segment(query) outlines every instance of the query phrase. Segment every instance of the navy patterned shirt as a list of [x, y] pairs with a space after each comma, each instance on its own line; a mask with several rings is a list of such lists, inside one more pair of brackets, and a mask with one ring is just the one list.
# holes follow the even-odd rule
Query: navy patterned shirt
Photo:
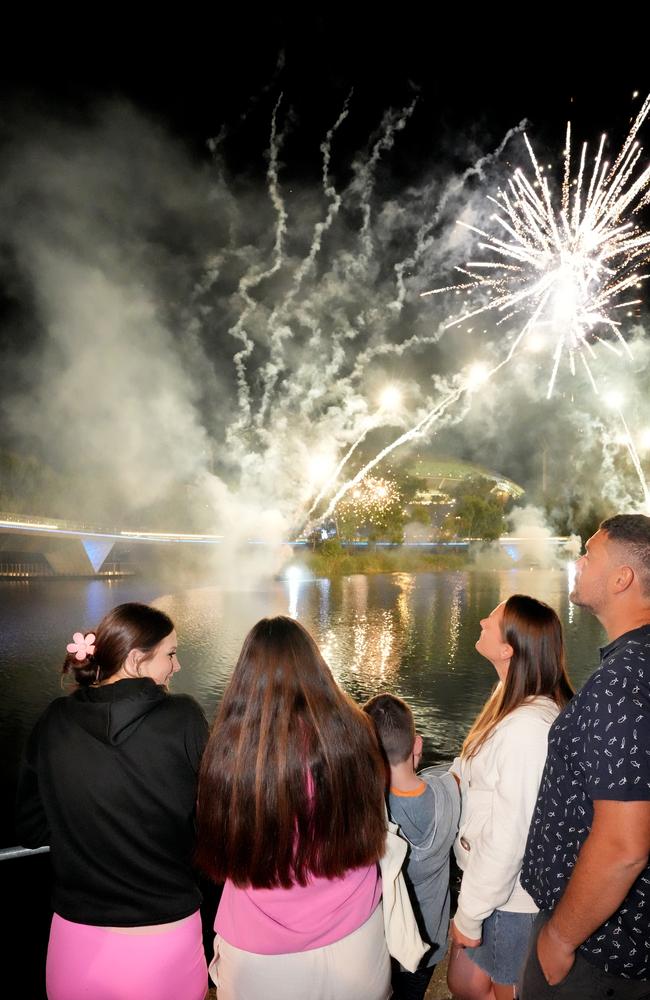
[[[601, 664], [558, 717], [549, 731], [547, 759], [527, 842], [521, 881], [540, 909], [551, 911], [560, 899], [593, 822], [593, 800], [633, 801], [650, 800], [650, 624], [626, 633], [601, 649]], [[580, 946], [585, 958], [608, 973], [634, 979], [650, 979], [650, 864], [634, 883], [619, 909]]]

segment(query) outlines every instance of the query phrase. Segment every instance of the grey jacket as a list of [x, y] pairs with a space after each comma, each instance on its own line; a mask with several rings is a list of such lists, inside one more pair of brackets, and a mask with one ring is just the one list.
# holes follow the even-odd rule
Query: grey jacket
[[454, 777], [445, 770], [442, 774], [436, 767], [423, 769], [418, 776], [429, 786], [422, 795], [415, 797], [390, 794], [388, 804], [391, 819], [399, 826], [401, 835], [407, 843], [407, 859], [403, 871], [422, 939], [432, 945], [422, 964], [431, 965], [440, 961], [446, 953], [450, 908], [449, 870], [450, 852], [457, 834], [460, 814], [460, 795]]

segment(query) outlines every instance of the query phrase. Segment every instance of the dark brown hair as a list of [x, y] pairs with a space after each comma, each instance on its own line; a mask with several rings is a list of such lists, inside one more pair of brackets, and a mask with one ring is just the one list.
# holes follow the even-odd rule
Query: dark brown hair
[[82, 661], [77, 660], [74, 653], [68, 653], [62, 668], [62, 675], [72, 675], [79, 686], [86, 686], [106, 680], [118, 672], [132, 650], [136, 649], [146, 653], [152, 653], [162, 640], [174, 630], [174, 623], [164, 612], [144, 604], [132, 602], [119, 605], [106, 614], [97, 627], [84, 633], [91, 631], [95, 634], [94, 653]]
[[624, 547], [630, 561], [640, 580], [642, 594], [646, 596], [650, 595], [650, 517], [640, 514], [628, 514], [624, 515], [616, 515], [603, 521], [598, 527], [607, 534], [608, 539]]
[[373, 721], [381, 744], [388, 760], [391, 765], [396, 765], [405, 761], [412, 755], [416, 735], [413, 715], [409, 706], [400, 698], [388, 693], [380, 693], [372, 698], [363, 706], [363, 710], [368, 714]]
[[562, 627], [556, 612], [547, 604], [527, 595], [513, 595], [505, 602], [502, 624], [502, 639], [512, 647], [513, 653], [505, 680], [497, 684], [493, 692], [473, 724], [463, 744], [461, 755], [465, 758], [473, 757], [493, 732], [499, 722], [529, 698], [542, 695], [551, 698], [561, 709], [567, 704], [574, 692], [566, 671]]
[[197, 863], [217, 882], [229, 879], [236, 885], [266, 888], [306, 884], [310, 874], [332, 878], [342, 876], [346, 870], [375, 863], [383, 851], [386, 831], [383, 795], [386, 775], [372, 722], [338, 686], [312, 637], [300, 624], [285, 616], [258, 621], [246, 638], [216, 719], [200, 766]]

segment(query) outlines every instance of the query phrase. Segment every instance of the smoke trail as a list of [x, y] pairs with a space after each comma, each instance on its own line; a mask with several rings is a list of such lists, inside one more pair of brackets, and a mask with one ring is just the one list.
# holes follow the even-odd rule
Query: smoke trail
[[267, 174], [270, 198], [275, 209], [277, 218], [273, 253], [274, 261], [270, 267], [257, 273], [246, 273], [239, 282], [238, 293], [245, 303], [245, 307], [235, 325], [228, 331], [233, 337], [242, 341], [245, 347], [234, 356], [240, 411], [239, 419], [227, 430], [227, 437], [230, 442], [251, 420], [251, 397], [248, 382], [246, 364], [254, 349], [254, 343], [246, 332], [245, 325], [250, 314], [257, 305], [248, 292], [280, 270], [283, 262], [283, 242], [286, 229], [287, 216], [278, 181], [278, 155], [284, 137], [283, 133], [277, 134], [277, 115], [283, 97], [281, 93], [273, 109], [269, 150], [269, 163]]
[[398, 312], [402, 310], [406, 297], [407, 291], [404, 277], [406, 272], [416, 267], [419, 262], [431, 247], [434, 239], [432, 232], [439, 223], [450, 200], [458, 195], [471, 177], [476, 176], [482, 179], [484, 168], [499, 159], [511, 139], [522, 132], [527, 126], [527, 120], [523, 119], [519, 124], [508, 131], [497, 148], [491, 153], [483, 156], [464, 172], [461, 176], [450, 181], [440, 199], [432, 217], [422, 224], [415, 237], [416, 246], [411, 255], [394, 265], [397, 287], [397, 296], [390, 304], [390, 308]]
[[358, 263], [359, 268], [368, 264], [373, 252], [373, 243], [371, 225], [372, 206], [371, 201], [375, 178], [375, 169], [382, 154], [393, 148], [396, 133], [404, 128], [415, 109], [417, 102], [417, 97], [409, 105], [398, 112], [391, 109], [387, 111], [382, 122], [380, 138], [374, 143], [369, 159], [356, 163], [356, 179], [352, 187], [359, 191], [362, 216], [363, 221], [359, 235], [359, 240], [362, 250]]
[[283, 322], [292, 303], [296, 297], [305, 278], [312, 268], [320, 250], [324, 234], [331, 228], [341, 205], [342, 199], [329, 179], [329, 169], [332, 141], [335, 133], [347, 117], [351, 92], [346, 99], [342, 110], [334, 124], [329, 130], [320, 148], [323, 158], [323, 166], [322, 170], [324, 195], [330, 202], [325, 218], [316, 224], [311, 245], [307, 254], [297, 269], [291, 286], [284, 300], [273, 311], [269, 320], [269, 327], [271, 331], [271, 358], [266, 366], [263, 378], [264, 392], [256, 421], [259, 427], [263, 425], [277, 379], [282, 367], [283, 336], [274, 336], [273, 331], [277, 330], [277, 324]]

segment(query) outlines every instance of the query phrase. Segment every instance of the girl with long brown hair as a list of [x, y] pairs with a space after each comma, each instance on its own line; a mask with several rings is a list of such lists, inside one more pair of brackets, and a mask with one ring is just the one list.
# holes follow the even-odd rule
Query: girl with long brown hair
[[210, 970], [221, 1000], [305, 1000], [336, 996], [338, 1000], [383, 1000], [390, 995], [390, 963], [384, 940], [380, 902], [381, 884], [377, 863], [385, 845], [384, 766], [371, 721], [338, 686], [310, 634], [291, 618], [280, 617], [259, 621], [247, 636], [209, 738], [200, 773], [198, 816], [198, 864], [216, 881], [225, 883], [215, 923], [215, 956]]
[[526, 595], [513, 595], [483, 620], [476, 650], [493, 664], [499, 681], [471, 728], [452, 769], [459, 779], [463, 804], [455, 855], [463, 874], [456, 913], [451, 925], [452, 946], [448, 970], [448, 984], [457, 1000], [513, 1000], [537, 907], [519, 882], [528, 830], [546, 757], [548, 729], [574, 692], [566, 672], [562, 628], [555, 611], [544, 603]]

